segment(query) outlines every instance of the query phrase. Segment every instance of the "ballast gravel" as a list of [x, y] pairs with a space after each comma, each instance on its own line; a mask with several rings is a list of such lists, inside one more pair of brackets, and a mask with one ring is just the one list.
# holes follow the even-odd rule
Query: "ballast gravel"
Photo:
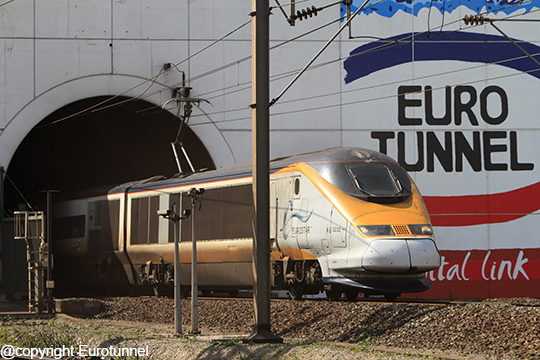
[[[360, 301], [356, 302], [316, 300], [271, 300], [271, 322], [273, 332], [284, 339], [286, 345], [274, 348], [262, 345], [206, 346], [198, 341], [188, 353], [194, 356], [185, 359], [218, 358], [225, 355], [229, 358], [259, 358], [260, 349], [271, 351], [260, 356], [267, 359], [282, 358], [280, 354], [289, 359], [370, 358], [414, 359], [419, 354], [451, 359], [540, 359], [540, 299], [493, 299], [481, 301], [456, 302], [448, 304], [394, 302]], [[201, 337], [212, 335], [217, 336], [242, 337], [251, 333], [251, 327], [254, 321], [253, 300], [200, 299], [198, 305], [198, 320]], [[174, 300], [170, 298], [119, 297], [100, 299], [104, 309], [94, 318], [142, 324], [147, 327], [171, 326], [174, 322]], [[183, 330], [188, 333], [191, 328], [190, 314], [191, 304], [189, 298], [181, 301]], [[368, 354], [389, 348], [391, 353]], [[244, 350], [236, 355], [224, 352], [234, 352], [240, 348]]]

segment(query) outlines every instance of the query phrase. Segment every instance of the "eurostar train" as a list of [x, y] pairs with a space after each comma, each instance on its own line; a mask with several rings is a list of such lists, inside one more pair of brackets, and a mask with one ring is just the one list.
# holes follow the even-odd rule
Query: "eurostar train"
[[[276, 159], [270, 162], [270, 237], [272, 273], [270, 280], [274, 289], [287, 289], [293, 299], [300, 299], [305, 294], [315, 294], [325, 291], [329, 299], [337, 299], [344, 292], [349, 299], [355, 299], [359, 293], [383, 295], [392, 300], [402, 293], [420, 292], [429, 289], [431, 285], [424, 274], [440, 266], [440, 257], [433, 235], [430, 219], [421, 196], [413, 181], [397, 162], [378, 152], [360, 148], [334, 148], [328, 150]], [[174, 222], [158, 216], [158, 210], [171, 209], [175, 203], [178, 212], [191, 207], [190, 189], [205, 188], [200, 204], [195, 208], [197, 255], [198, 285], [203, 294], [213, 291], [224, 291], [234, 295], [240, 290], [253, 288], [252, 259], [252, 187], [251, 164], [240, 164], [170, 179], [150, 179], [126, 184], [56, 204], [54, 209], [53, 236], [56, 261], [55, 277], [69, 286], [84, 283], [119, 289], [124, 283], [151, 287], [158, 293], [174, 285]], [[181, 284], [188, 290], [191, 277], [192, 219], [180, 221], [180, 242]]]

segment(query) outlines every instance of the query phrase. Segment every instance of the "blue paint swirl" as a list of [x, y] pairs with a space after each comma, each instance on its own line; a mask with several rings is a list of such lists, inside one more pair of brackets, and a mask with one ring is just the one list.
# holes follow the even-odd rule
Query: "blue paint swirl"
[[[451, 13], [460, 6], [464, 6], [478, 14], [482, 12], [490, 12], [496, 14], [500, 12], [507, 14], [511, 14], [522, 10], [526, 13], [535, 8], [540, 8], [540, 0], [525, 1], [519, 0], [413, 0], [386, 0], [373, 6], [369, 5], [377, 3], [377, 0], [372, 0], [361, 13], [368, 14], [374, 13], [386, 17], [392, 17], [399, 11], [417, 16], [421, 9], [436, 9], [442, 13], [446, 12]], [[359, 0], [353, 0], [352, 11], [356, 11], [363, 1]], [[341, 5], [342, 17], [346, 12], [346, 7]]]
[[284, 215], [282, 228], [278, 230], [283, 232], [283, 236], [285, 240], [289, 237], [289, 234], [290, 230], [286, 232], [285, 231], [287, 225], [293, 218], [297, 218], [300, 222], [305, 223], [309, 220], [313, 213], [314, 209], [307, 215], [303, 216], [299, 213], [297, 212], [293, 212], [293, 205], [292, 201], [289, 200]]
[[[350, 52], [351, 57], [344, 61], [344, 67], [346, 71], [345, 83], [349, 83], [377, 71], [413, 61], [426, 61], [449, 60], [490, 64], [492, 63], [526, 73], [540, 79], [540, 70], [537, 64], [529, 58], [513, 44], [502, 36], [462, 32], [442, 32], [435, 35], [424, 33], [408, 33], [388, 38], [397, 42], [376, 41], [359, 47]], [[540, 47], [531, 43], [518, 41], [521, 47], [540, 62]]]

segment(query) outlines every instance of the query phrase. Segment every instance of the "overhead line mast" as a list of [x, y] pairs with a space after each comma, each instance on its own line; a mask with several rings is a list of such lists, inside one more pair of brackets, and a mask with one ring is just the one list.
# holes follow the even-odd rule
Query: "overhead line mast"
[[255, 322], [252, 335], [246, 338], [245, 342], [270, 343], [280, 343], [284, 340], [271, 332], [270, 316], [271, 274], [269, 228], [270, 215], [269, 166], [269, 30], [269, 21], [270, 9], [268, 0], [252, 0], [252, 105], [252, 132], [253, 210], [253, 261]]

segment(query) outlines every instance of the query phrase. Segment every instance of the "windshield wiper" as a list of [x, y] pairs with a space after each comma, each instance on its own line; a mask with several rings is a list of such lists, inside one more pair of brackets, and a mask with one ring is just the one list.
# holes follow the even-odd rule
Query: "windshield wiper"
[[397, 186], [398, 190], [396, 193], [396, 195], [401, 193], [403, 189], [403, 188], [400, 181], [391, 169], [385, 164], [384, 164], [387, 168], [391, 175], [394, 182]]
[[360, 184], [356, 176], [350, 168], [349, 167], [348, 171], [352, 177], [357, 188], [357, 189], [363, 193], [368, 196], [377, 196], [363, 189]]

